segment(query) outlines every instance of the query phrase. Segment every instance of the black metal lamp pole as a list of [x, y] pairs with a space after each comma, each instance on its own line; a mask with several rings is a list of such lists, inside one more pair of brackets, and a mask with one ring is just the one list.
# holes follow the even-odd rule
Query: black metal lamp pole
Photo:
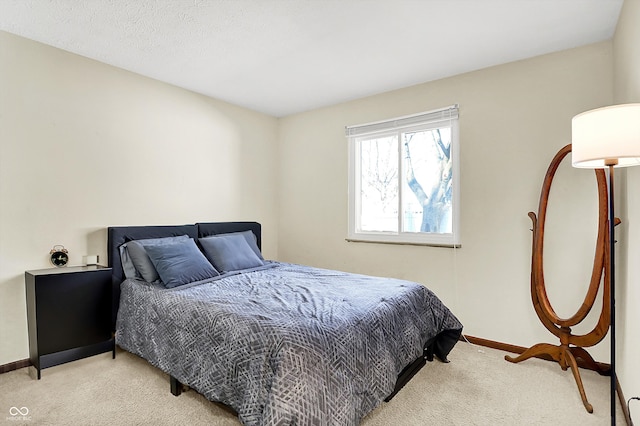
[[617, 160], [608, 160], [607, 164], [609, 168], [609, 260], [610, 300], [610, 375], [610, 388], [611, 426], [616, 426], [616, 398], [617, 382], [615, 365], [616, 353], [615, 322], [616, 318], [615, 309], [615, 225], [614, 202], [614, 167], [617, 163]]

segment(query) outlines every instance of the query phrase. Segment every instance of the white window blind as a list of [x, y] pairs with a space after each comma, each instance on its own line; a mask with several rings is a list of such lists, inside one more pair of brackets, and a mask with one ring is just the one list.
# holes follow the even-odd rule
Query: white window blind
[[413, 126], [417, 124], [427, 124], [442, 122], [447, 122], [458, 118], [458, 105], [456, 104], [441, 109], [405, 116], [387, 120], [364, 124], [349, 126], [345, 128], [346, 137], [354, 137], [372, 134], [379, 132], [400, 129]]

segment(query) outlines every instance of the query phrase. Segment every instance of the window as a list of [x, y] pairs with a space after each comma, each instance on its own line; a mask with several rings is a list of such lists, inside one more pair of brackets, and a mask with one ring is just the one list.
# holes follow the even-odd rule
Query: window
[[349, 139], [349, 240], [364, 241], [452, 246], [459, 245], [459, 176], [458, 107], [455, 105], [444, 109], [373, 123], [346, 127], [346, 133]]

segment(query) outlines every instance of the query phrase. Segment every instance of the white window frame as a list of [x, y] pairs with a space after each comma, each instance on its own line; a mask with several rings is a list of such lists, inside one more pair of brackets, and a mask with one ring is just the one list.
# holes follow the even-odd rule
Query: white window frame
[[[448, 107], [432, 111], [377, 122], [345, 127], [346, 133], [349, 140], [349, 144], [348, 221], [348, 236], [347, 241], [401, 244], [411, 244], [450, 247], [457, 247], [461, 246], [460, 229], [460, 155], [458, 105], [453, 105]], [[364, 231], [359, 229], [359, 221], [361, 216], [360, 195], [360, 141], [371, 137], [402, 133], [408, 130], [427, 130], [445, 126], [451, 128], [452, 182], [452, 233], [402, 232], [402, 214], [398, 214], [398, 232]], [[399, 205], [402, 205], [400, 190], [399, 197]]]

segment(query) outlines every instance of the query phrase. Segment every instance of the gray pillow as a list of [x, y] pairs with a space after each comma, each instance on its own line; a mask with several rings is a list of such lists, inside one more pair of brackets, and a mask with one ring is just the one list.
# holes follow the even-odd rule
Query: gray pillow
[[137, 278], [141, 278], [141, 275], [137, 271], [129, 254], [127, 247], [128, 243], [124, 243], [119, 246], [119, 250], [121, 262], [125, 278], [132, 279]]
[[136, 278], [141, 278], [148, 282], [154, 282], [160, 278], [154, 266], [145, 249], [146, 247], [154, 245], [166, 245], [189, 240], [189, 235], [183, 235], [181, 236], [149, 239], [145, 239], [130, 241], [124, 244], [125, 248], [125, 256], [120, 255], [123, 262], [123, 269], [127, 278], [134, 278], [129, 276], [131, 273], [131, 266], [124, 264], [127, 255], [133, 265], [134, 271], [137, 272]]
[[256, 267], [264, 265], [263, 260], [258, 257], [247, 241], [246, 236], [241, 233], [231, 233], [201, 238], [198, 240], [206, 256], [220, 272], [229, 272]]
[[219, 275], [218, 271], [214, 268], [200, 251], [192, 238], [187, 241], [163, 245], [151, 245], [144, 247], [155, 268], [163, 284], [167, 288], [173, 288], [182, 285], [211, 278]]

